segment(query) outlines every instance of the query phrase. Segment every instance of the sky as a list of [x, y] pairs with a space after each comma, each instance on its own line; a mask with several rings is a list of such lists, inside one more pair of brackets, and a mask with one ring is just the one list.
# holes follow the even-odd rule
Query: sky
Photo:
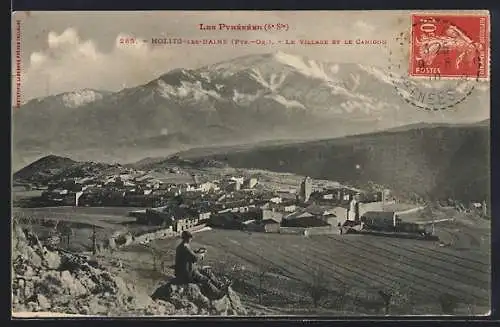
[[[324, 61], [341, 63], [348, 62], [384, 67], [388, 65], [387, 48], [397, 44], [396, 38], [398, 34], [409, 30], [410, 24], [408, 12], [402, 11], [329, 12], [325, 11], [222, 11], [200, 12], [172, 11], [151, 11], [147, 12], [16, 12], [13, 17], [13, 51], [16, 52], [16, 20], [20, 20], [21, 94], [22, 102], [35, 98], [87, 88], [114, 91], [146, 83], [174, 68], [194, 68], [248, 54], [282, 51]], [[338, 39], [386, 40], [387, 45], [343, 45], [315, 46], [292, 45], [210, 46], [186, 46], [151, 45], [151, 41], [134, 45], [121, 45], [119, 39], [130, 36], [139, 40], [166, 37], [180, 37], [188, 39], [240, 39], [287, 40], [307, 39], [311, 40]], [[200, 30], [199, 24], [220, 24], [288, 24], [288, 31], [212, 31]], [[13, 60], [13, 75], [15, 70]]]

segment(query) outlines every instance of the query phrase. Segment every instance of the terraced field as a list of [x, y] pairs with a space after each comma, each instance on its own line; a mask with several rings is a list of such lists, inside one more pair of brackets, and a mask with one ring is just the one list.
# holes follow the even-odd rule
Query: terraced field
[[105, 228], [115, 229], [117, 228], [116, 224], [135, 221], [134, 217], [128, 217], [128, 212], [139, 208], [127, 207], [82, 207], [60, 206], [58, 207], [26, 208], [13, 208], [13, 215], [19, 215], [32, 217], [35, 219], [49, 219], [66, 221], [71, 222], [76, 222], [90, 225], [94, 225], [98, 227]]
[[[254, 233], [250, 234], [238, 231], [214, 230], [197, 234], [192, 246], [205, 246], [208, 250], [207, 264], [216, 267], [226, 264], [226, 272], [239, 270], [253, 287], [258, 287], [260, 271], [266, 270], [268, 287], [280, 288], [281, 301], [285, 304], [287, 297], [300, 297], [300, 289], [307, 289], [318, 271], [322, 274], [324, 287], [333, 290], [343, 287], [352, 287], [373, 294], [380, 290], [392, 292], [396, 289], [407, 293], [415, 305], [436, 304], [441, 295], [448, 294], [458, 298], [459, 303], [484, 308], [489, 307], [490, 295], [490, 258], [488, 242], [478, 244], [489, 239], [489, 234], [481, 239], [476, 230], [471, 230], [469, 234], [460, 232], [458, 227], [452, 231], [448, 228], [436, 232], [446, 233], [459, 242], [443, 247], [437, 242], [358, 235], [342, 235], [316, 236], [307, 238], [293, 235]], [[174, 240], [156, 241], [156, 247], [168, 249], [175, 246]]]
[[30, 224], [39, 234], [39, 236], [44, 236], [48, 234], [52, 228], [43, 226], [42, 221], [58, 221], [67, 223], [72, 229], [72, 235], [67, 249], [75, 251], [89, 251], [92, 246], [93, 226], [97, 226], [96, 233], [97, 242], [103, 242], [109, 239], [116, 231], [139, 231], [151, 229], [152, 227], [135, 224], [135, 218], [127, 216], [128, 212], [138, 208], [124, 207], [67, 207], [20, 208], [13, 207], [12, 212], [12, 216]]

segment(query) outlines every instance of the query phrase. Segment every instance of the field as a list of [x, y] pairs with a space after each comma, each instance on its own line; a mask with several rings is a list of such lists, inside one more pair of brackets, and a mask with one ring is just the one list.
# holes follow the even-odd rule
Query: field
[[[320, 275], [323, 288], [338, 294], [343, 291], [363, 293], [362, 298], [375, 298], [366, 302], [378, 300], [376, 295], [378, 291], [403, 293], [411, 300], [412, 313], [441, 313], [438, 309], [438, 298], [444, 294], [453, 295], [462, 306], [468, 306], [469, 313], [484, 313], [488, 311], [490, 295], [490, 255], [485, 249], [489, 247], [489, 240], [483, 239], [473, 229], [467, 234], [457, 231], [458, 227], [448, 227], [435, 231], [439, 234], [453, 238], [458, 242], [448, 247], [441, 247], [438, 242], [355, 235], [337, 235], [305, 237], [292, 235], [256, 233], [216, 230], [196, 234], [193, 247], [203, 246], [208, 249], [206, 264], [221, 270], [239, 280], [244, 279], [247, 285], [238, 285], [243, 293], [247, 292], [248, 299], [254, 299], [258, 294], [249, 290], [265, 287], [265, 301], [270, 306], [297, 306], [305, 303], [304, 296]], [[157, 248], [164, 249], [171, 254], [177, 240], [160, 240], [155, 243]], [[469, 241], [467, 251], [462, 247]]]
[[[328, 235], [307, 237], [292, 235], [221, 230], [213, 230], [196, 233], [193, 247], [206, 247], [208, 251], [204, 264], [210, 266], [216, 271], [232, 277], [234, 289], [241, 294], [246, 305], [258, 311], [273, 314], [324, 313], [358, 314], [381, 313], [383, 302], [377, 291], [393, 294], [395, 303], [390, 312], [394, 314], [442, 314], [439, 298], [445, 294], [455, 297], [461, 314], [485, 314], [488, 310], [490, 299], [490, 222], [477, 216], [458, 213], [452, 209], [443, 208], [433, 214], [434, 219], [439, 220], [450, 217], [455, 220], [435, 224], [435, 234], [441, 238], [439, 242], [404, 239], [365, 235]], [[114, 207], [54, 207], [50, 208], [13, 208], [13, 215], [34, 218], [34, 226], [42, 235], [51, 228], [36, 224], [37, 220], [50, 220], [70, 222], [73, 232], [69, 249], [77, 251], [90, 251], [92, 226], [97, 226], [98, 241], [103, 241], [118, 231], [139, 231], [150, 227], [133, 224], [134, 218], [127, 217], [128, 212], [138, 208]], [[103, 260], [109, 264], [111, 269], [117, 259], [121, 262], [120, 273], [124, 279], [152, 293], [158, 284], [173, 276], [172, 266], [177, 239], [155, 240], [149, 247], [134, 245], [104, 255]], [[312, 304], [312, 290], [319, 287], [325, 292], [319, 309]], [[419, 214], [409, 220], [429, 220]]]
[[135, 221], [134, 217], [128, 217], [128, 211], [137, 210], [141, 208], [129, 207], [82, 207], [60, 206], [58, 207], [28, 208], [13, 208], [13, 214], [22, 214], [31, 216], [35, 218], [44, 219], [54, 219], [75, 222], [79, 222], [104, 228], [116, 228], [116, 225], [122, 223]]
[[41, 221], [62, 221], [66, 223], [71, 227], [73, 235], [72, 235], [67, 249], [78, 251], [90, 251], [92, 243], [93, 226], [97, 227], [96, 232], [97, 242], [103, 242], [108, 239], [115, 233], [128, 231], [134, 233], [153, 229], [155, 227], [146, 226], [135, 224], [135, 218], [127, 216], [129, 211], [139, 209], [132, 207], [46, 207], [42, 208], [13, 208], [13, 217], [22, 218], [30, 218], [33, 222], [32, 226], [41, 237], [50, 233], [51, 227], [42, 226]]

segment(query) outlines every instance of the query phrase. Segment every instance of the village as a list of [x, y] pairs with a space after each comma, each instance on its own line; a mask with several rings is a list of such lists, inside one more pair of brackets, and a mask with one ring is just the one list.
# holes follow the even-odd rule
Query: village
[[371, 221], [373, 225], [384, 226], [388, 224], [396, 225], [396, 218], [403, 209], [410, 212], [419, 209], [414, 206], [398, 202], [388, 189], [380, 191], [366, 191], [341, 185], [327, 185], [306, 176], [296, 187], [271, 187], [259, 181], [259, 176], [248, 174], [225, 174], [216, 178], [197, 173], [189, 173], [178, 167], [169, 167], [169, 174], [178, 178], [160, 178], [155, 172], [122, 167], [112, 173], [97, 174], [89, 172], [75, 176], [64, 174], [58, 178], [50, 179], [45, 185], [37, 184], [36, 188], [42, 191], [41, 196], [31, 199], [31, 207], [125, 207], [138, 208], [129, 212], [129, 216], [134, 217], [138, 224], [170, 230], [174, 233], [179, 233], [185, 230], [198, 230], [206, 227], [260, 232], [311, 235], [341, 233], [346, 221]]

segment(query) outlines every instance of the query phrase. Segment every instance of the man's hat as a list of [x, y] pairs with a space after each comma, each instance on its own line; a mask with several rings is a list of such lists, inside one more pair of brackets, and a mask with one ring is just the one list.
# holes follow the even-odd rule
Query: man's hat
[[181, 238], [184, 240], [186, 240], [194, 237], [193, 236], [189, 231], [183, 231], [181, 234]]

